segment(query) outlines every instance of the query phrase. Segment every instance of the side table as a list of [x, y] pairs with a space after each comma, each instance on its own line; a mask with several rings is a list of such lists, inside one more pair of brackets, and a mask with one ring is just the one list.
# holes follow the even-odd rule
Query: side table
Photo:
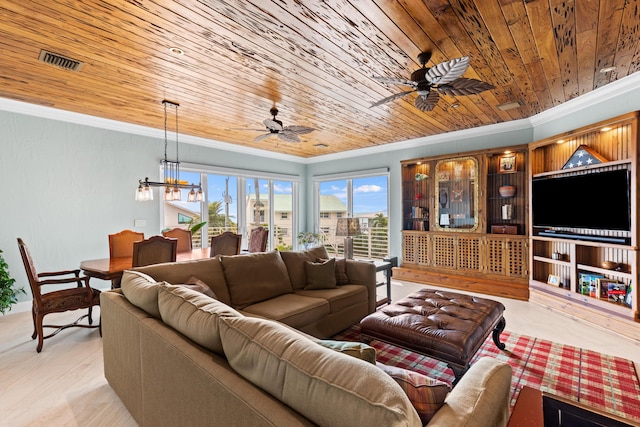
[[373, 261], [376, 268], [376, 272], [384, 272], [385, 277], [386, 281], [381, 281], [376, 283], [377, 288], [386, 284], [386, 292], [387, 296], [377, 301], [377, 306], [391, 303], [391, 286], [392, 268], [397, 265], [397, 256], [392, 258], [386, 258], [382, 261]]

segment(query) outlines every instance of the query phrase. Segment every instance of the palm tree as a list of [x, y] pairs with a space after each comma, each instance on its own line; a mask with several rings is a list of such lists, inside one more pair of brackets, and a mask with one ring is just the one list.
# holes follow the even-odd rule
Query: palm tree
[[209, 221], [208, 220], [209, 227], [220, 227], [225, 228], [225, 219], [227, 219], [228, 227], [235, 227], [236, 225], [231, 219], [226, 217], [226, 214], [222, 213], [223, 205], [222, 207], [223, 201], [213, 201], [209, 203], [208, 209], [208, 213]]
[[383, 215], [385, 214], [381, 213], [379, 213], [375, 215], [375, 216], [371, 221], [372, 227], [376, 227], [383, 228], [388, 226], [388, 218]]

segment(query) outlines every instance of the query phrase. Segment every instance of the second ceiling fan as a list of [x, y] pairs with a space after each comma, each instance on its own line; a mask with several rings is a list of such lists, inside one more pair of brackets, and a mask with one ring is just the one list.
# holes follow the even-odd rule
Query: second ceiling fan
[[271, 119], [265, 119], [263, 122], [269, 132], [253, 138], [255, 143], [268, 137], [275, 136], [287, 142], [291, 142], [296, 143], [301, 141], [299, 135], [310, 133], [316, 129], [300, 125], [284, 126], [283, 125], [282, 121], [276, 119], [279, 110], [274, 105], [270, 110], [270, 114], [274, 117]]
[[426, 63], [431, 59], [431, 52], [423, 52], [418, 55], [418, 60], [422, 67], [412, 73], [410, 79], [383, 77], [373, 77], [383, 83], [409, 86], [413, 89], [389, 96], [372, 104], [370, 108], [375, 107], [394, 100], [414, 92], [418, 94], [414, 102], [415, 107], [422, 111], [432, 111], [439, 100], [439, 94], [455, 96], [471, 95], [495, 88], [491, 84], [475, 79], [461, 78], [469, 65], [469, 57], [462, 57], [440, 63], [431, 67], [426, 67]]

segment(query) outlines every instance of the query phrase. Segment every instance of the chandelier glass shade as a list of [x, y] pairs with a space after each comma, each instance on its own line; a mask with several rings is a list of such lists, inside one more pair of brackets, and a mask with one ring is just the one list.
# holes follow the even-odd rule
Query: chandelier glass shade
[[[164, 110], [164, 158], [161, 162], [164, 178], [162, 182], [158, 182], [150, 181], [148, 177], [143, 180], [139, 180], [139, 184], [135, 196], [135, 201], [146, 201], [153, 200], [153, 194], [152, 187], [164, 187], [163, 201], [181, 201], [181, 189], [189, 189], [187, 200], [189, 202], [198, 202], [203, 200], [203, 193], [201, 184], [190, 184], [186, 181], [180, 181], [180, 169], [178, 135], [178, 110], [179, 104], [171, 101], [163, 100]], [[167, 151], [168, 142], [167, 131], [167, 105], [174, 107], [175, 111], [176, 158], [175, 160], [168, 160]]]

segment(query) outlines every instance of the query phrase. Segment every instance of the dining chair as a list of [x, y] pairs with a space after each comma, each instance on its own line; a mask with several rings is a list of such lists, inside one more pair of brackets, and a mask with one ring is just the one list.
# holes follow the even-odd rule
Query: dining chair
[[177, 247], [177, 252], [190, 252], [192, 249], [192, 234], [190, 230], [179, 228], [174, 228], [162, 232], [162, 236], [170, 238], [175, 238], [178, 240]]
[[216, 255], [235, 255], [240, 254], [241, 249], [242, 235], [228, 231], [222, 233], [211, 238], [210, 251], [210, 257], [214, 257]]
[[265, 252], [267, 247], [268, 239], [268, 230], [262, 226], [257, 227], [252, 229], [249, 236], [248, 243], [248, 252], [252, 253], [259, 252]]
[[137, 241], [133, 243], [132, 267], [139, 267], [167, 262], [175, 262], [176, 260], [177, 248], [178, 240], [174, 238], [168, 238], [157, 235], [141, 241]]
[[114, 234], [109, 234], [109, 248], [110, 258], [125, 257], [131, 257], [133, 254], [133, 242], [144, 240], [144, 233], [131, 231], [132, 230], [124, 230]]
[[[53, 336], [63, 330], [71, 327], [94, 328], [99, 328], [101, 324], [93, 325], [92, 308], [100, 305], [100, 291], [89, 286], [89, 277], [80, 276], [80, 270], [68, 270], [38, 273], [29, 250], [22, 238], [17, 238], [19, 249], [33, 296], [32, 305], [32, 317], [34, 328], [32, 339], [39, 338], [36, 350], [39, 354], [42, 349], [44, 340]], [[62, 325], [43, 324], [44, 316], [51, 313], [57, 313], [79, 309], [88, 309], [88, 313], [83, 315], [74, 322]], [[56, 285], [53, 291], [43, 292], [43, 286]], [[45, 336], [43, 328], [55, 328], [56, 330]], [[88, 317], [88, 325], [78, 323]], [[60, 287], [65, 284], [74, 284], [74, 287]]]

